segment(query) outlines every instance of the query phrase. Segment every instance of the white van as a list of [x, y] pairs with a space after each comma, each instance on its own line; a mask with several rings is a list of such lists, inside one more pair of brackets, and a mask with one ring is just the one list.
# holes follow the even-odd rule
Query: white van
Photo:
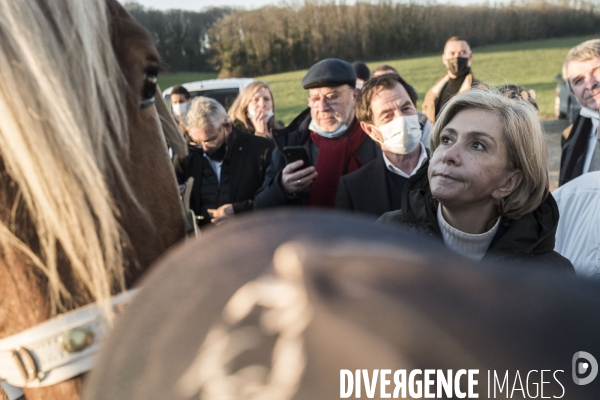
[[[226, 110], [228, 110], [239, 93], [255, 79], [249, 78], [228, 78], [226, 79], [219, 79], [207, 80], [185, 83], [181, 85], [189, 91], [192, 98], [199, 96], [203, 96], [210, 97], [216, 100], [224, 106]], [[172, 86], [163, 92], [163, 96], [170, 108], [170, 95], [173, 88]]]

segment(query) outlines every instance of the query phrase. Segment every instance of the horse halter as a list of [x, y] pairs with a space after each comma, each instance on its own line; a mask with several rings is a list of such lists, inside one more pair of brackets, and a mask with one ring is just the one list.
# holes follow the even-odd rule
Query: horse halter
[[[36, 388], [54, 385], [91, 370], [96, 354], [99, 350], [109, 331], [109, 327], [105, 318], [102, 307], [97, 304], [91, 304], [73, 311], [57, 316], [27, 330], [0, 340], [0, 379], [15, 387], [26, 388]], [[112, 308], [116, 314], [120, 313], [133, 298], [139, 289], [135, 289], [121, 293], [110, 300]]]

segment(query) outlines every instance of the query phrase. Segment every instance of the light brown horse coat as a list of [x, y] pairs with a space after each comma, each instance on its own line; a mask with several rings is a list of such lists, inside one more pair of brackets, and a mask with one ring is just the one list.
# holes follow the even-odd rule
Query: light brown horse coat
[[[149, 36], [115, 0], [107, 0], [107, 7], [110, 19], [112, 45], [126, 84], [120, 93], [126, 105], [127, 129], [129, 133], [129, 146], [119, 154], [125, 180], [114, 180], [109, 171], [106, 182], [118, 220], [123, 230], [123, 252], [125, 267], [125, 286], [130, 287], [151, 263], [184, 235], [184, 224], [174, 174], [168, 157], [166, 143], [161, 130], [161, 122], [154, 105], [143, 108], [139, 106], [147, 69], [158, 69], [159, 57]], [[0, 338], [10, 336], [51, 318], [55, 311], [49, 300], [49, 286], [46, 274], [36, 267], [25, 252], [17, 248], [5, 249], [0, 256]], [[20, 195], [19, 186], [14, 181], [2, 163], [0, 171], [0, 218], [30, 250], [39, 255], [40, 241], [29, 212]], [[58, 245], [57, 260], [60, 279], [72, 297], [72, 304], [80, 306], [95, 300], [93, 295], [75, 276], [63, 251]], [[26, 399], [79, 399], [83, 380], [79, 377], [50, 387], [37, 389], [25, 389]], [[114, 285], [113, 294], [121, 290], [118, 285]], [[172, 124], [172, 120], [163, 118], [163, 123]], [[4, 396], [0, 388], [0, 399]], [[157, 101], [163, 100], [157, 94]]]

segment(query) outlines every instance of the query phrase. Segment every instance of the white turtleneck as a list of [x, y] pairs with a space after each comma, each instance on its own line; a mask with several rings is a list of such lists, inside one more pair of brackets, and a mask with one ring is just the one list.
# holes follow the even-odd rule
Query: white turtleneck
[[501, 217], [498, 218], [494, 226], [487, 232], [480, 234], [471, 234], [463, 232], [451, 226], [444, 218], [442, 212], [441, 204], [438, 205], [437, 216], [438, 222], [445, 245], [450, 249], [455, 252], [475, 261], [481, 260], [485, 254], [499, 227]]

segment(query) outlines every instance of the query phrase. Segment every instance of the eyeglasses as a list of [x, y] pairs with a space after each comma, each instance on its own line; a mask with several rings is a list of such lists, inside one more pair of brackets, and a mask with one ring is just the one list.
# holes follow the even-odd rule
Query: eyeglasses
[[338, 92], [332, 92], [321, 96], [323, 97], [316, 96], [308, 98], [307, 103], [310, 108], [314, 108], [318, 106], [322, 100], [329, 107], [333, 107], [343, 102], [344, 98], [343, 94]]
[[205, 141], [200, 141], [194, 142], [199, 146], [204, 146], [207, 148], [215, 148], [219, 146], [221, 144], [220, 141], [222, 131], [225, 127], [225, 125], [221, 125], [218, 129], [216, 134], [211, 138]]
[[207, 147], [208, 148], [213, 148], [217, 147], [218, 143], [218, 140], [216, 139], [210, 139], [212, 140], [201, 142], [199, 142], [199, 144]]

